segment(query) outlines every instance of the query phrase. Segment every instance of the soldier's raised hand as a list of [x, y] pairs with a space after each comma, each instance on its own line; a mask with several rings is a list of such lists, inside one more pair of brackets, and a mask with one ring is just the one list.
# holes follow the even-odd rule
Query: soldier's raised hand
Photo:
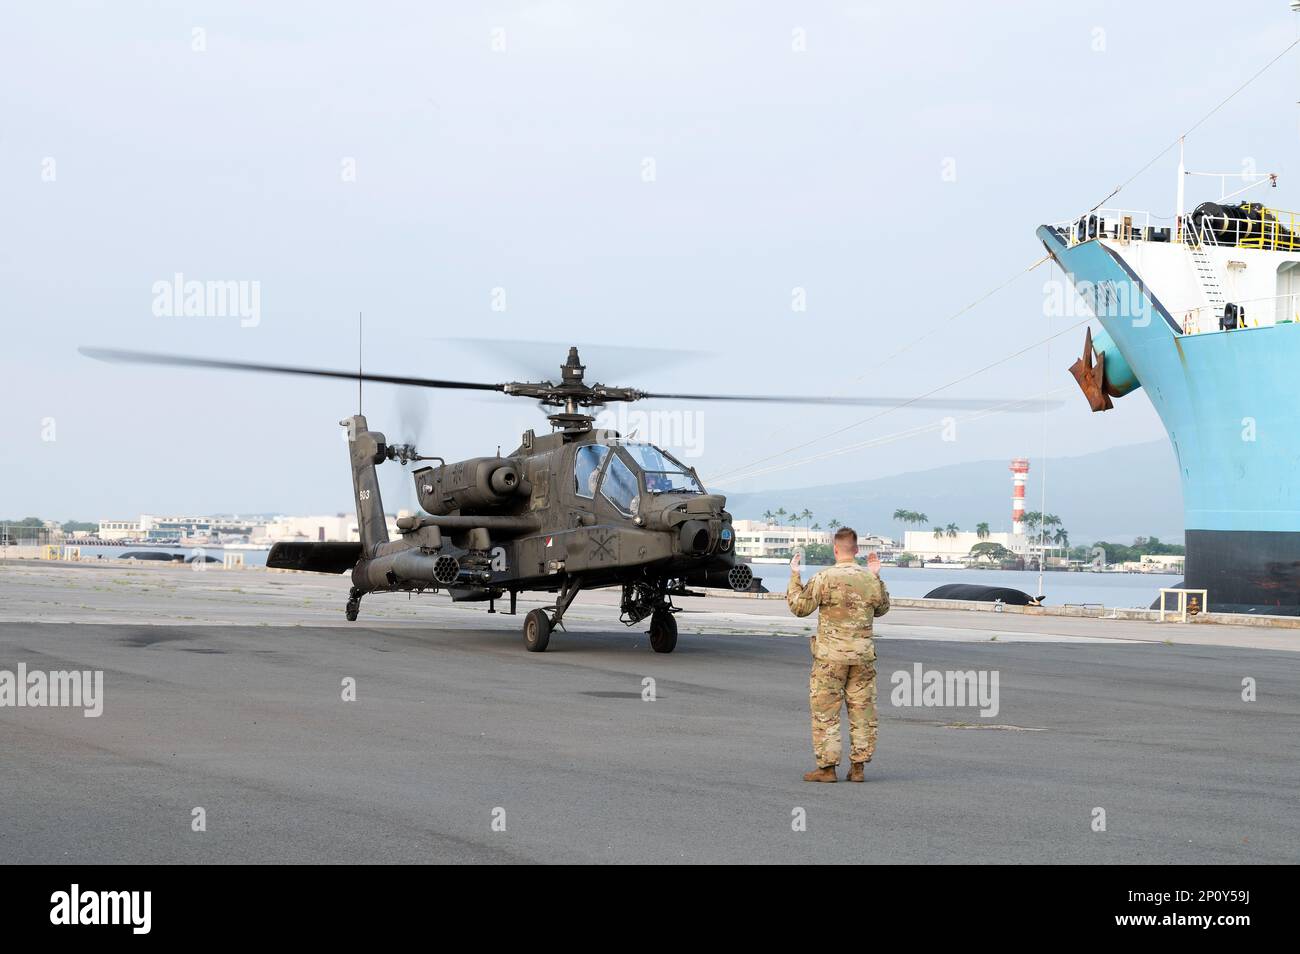
[[881, 561], [878, 552], [872, 551], [868, 554], [866, 566], [869, 571], [878, 577], [881, 569]]
[[794, 548], [790, 562], [790, 568], [792, 572], [798, 572], [801, 566], [803, 554], [802, 548]]

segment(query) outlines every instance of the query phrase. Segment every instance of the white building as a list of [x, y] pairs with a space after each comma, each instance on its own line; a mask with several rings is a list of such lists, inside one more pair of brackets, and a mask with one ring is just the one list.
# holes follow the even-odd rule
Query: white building
[[769, 560], [789, 559], [795, 547], [815, 544], [830, 545], [833, 532], [793, 526], [782, 526], [749, 520], [733, 521], [733, 527], [736, 537], [735, 543], [737, 556], [753, 560]]
[[1185, 556], [1173, 554], [1142, 554], [1136, 568], [1140, 571], [1145, 572], [1171, 573], [1175, 574], [1184, 572]]
[[136, 521], [105, 519], [99, 521], [98, 538], [102, 540], [137, 540], [160, 541], [204, 537], [212, 539], [229, 538], [250, 539], [258, 535], [264, 523], [262, 518], [225, 515], [221, 516], [161, 516], [142, 514]]
[[865, 557], [874, 551], [883, 558], [890, 558], [895, 556], [903, 550], [894, 539], [872, 534], [858, 537], [858, 557]]
[[971, 549], [979, 543], [992, 543], [1000, 545], [1020, 557], [1028, 557], [1030, 550], [1027, 536], [1001, 532], [991, 533], [984, 537], [973, 531], [959, 531], [953, 536], [944, 535], [936, 537], [933, 531], [906, 531], [902, 549], [926, 561], [959, 562], [969, 560]]
[[[309, 541], [354, 542], [359, 540], [356, 516], [350, 513], [320, 516], [279, 516], [271, 519], [230, 516], [157, 516], [144, 514], [136, 520], [99, 520], [98, 539], [108, 541], [154, 541], [206, 537], [214, 542], [244, 540], [255, 543], [272, 543], [280, 541]], [[387, 516], [390, 539], [397, 536], [395, 517]]]
[[[814, 545], [832, 546], [835, 531], [815, 529], [804, 527], [775, 525], [753, 520], [740, 520], [733, 523], [736, 539], [736, 556], [752, 560], [789, 560], [795, 547]], [[858, 539], [859, 557], [873, 551], [886, 558], [897, 552], [897, 546], [893, 540], [875, 535], [860, 535]]]
[[144, 538], [151, 541], [205, 539], [215, 542], [223, 539], [234, 540], [250, 540], [259, 535], [266, 521], [260, 517], [241, 517], [237, 515], [185, 515], [163, 516], [141, 515], [140, 523]]
[[[279, 516], [267, 523], [264, 529], [264, 539], [268, 542], [293, 541], [302, 542], [355, 542], [360, 540], [357, 519], [354, 514], [337, 514], [321, 516]], [[397, 532], [395, 517], [386, 514], [386, 520], [390, 538], [396, 538]]]
[[126, 520], [105, 520], [101, 519], [99, 523], [98, 538], [102, 540], [119, 540], [139, 538], [142, 534], [141, 520], [130, 521]]

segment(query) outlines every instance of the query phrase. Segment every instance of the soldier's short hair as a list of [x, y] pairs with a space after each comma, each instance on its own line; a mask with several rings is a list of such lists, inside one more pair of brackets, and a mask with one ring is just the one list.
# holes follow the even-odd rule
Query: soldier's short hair
[[843, 547], [851, 546], [856, 547], [858, 539], [858, 535], [854, 529], [849, 527], [841, 527], [834, 535], [834, 543]]

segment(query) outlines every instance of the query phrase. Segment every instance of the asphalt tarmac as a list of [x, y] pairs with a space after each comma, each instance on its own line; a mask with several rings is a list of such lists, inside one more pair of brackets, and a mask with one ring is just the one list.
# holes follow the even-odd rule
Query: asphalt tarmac
[[[618, 625], [611, 607], [595, 604], [541, 654], [523, 652], [518, 618], [429, 601], [413, 610], [423, 618], [382, 619], [378, 597], [356, 624], [265, 625], [303, 593], [263, 602], [260, 623], [247, 618], [261, 573], [232, 588], [229, 577], [158, 568], [126, 602], [140, 618], [125, 621], [114, 609], [124, 595], [107, 572], [52, 576], [0, 571], [0, 670], [103, 670], [103, 714], [89, 719], [78, 708], [0, 708], [0, 857], [9, 862], [815, 862], [1272, 863], [1300, 861], [1299, 762], [1300, 654], [1226, 646], [1170, 645], [1137, 622], [1104, 637], [1019, 630], [1104, 621], [1018, 620], [1005, 633], [989, 632], [990, 615], [946, 611], [942, 627], [898, 609], [879, 624], [880, 745], [864, 784], [809, 785], [808, 644], [778, 603], [746, 617], [689, 605], [676, 653], [654, 655], [643, 632]], [[988, 718], [973, 706], [903, 707], [890, 701], [895, 673], [925, 669], [997, 672], [998, 712]], [[226, 590], [206, 611], [234, 621], [215, 624], [166, 618], [205, 587]], [[74, 612], [112, 623], [39, 621]], [[1241, 698], [1247, 677], [1256, 680], [1256, 701]], [[343, 700], [345, 680], [355, 680], [355, 701]], [[320, 577], [283, 576], [316, 587]], [[199, 807], [207, 830], [192, 830]]]

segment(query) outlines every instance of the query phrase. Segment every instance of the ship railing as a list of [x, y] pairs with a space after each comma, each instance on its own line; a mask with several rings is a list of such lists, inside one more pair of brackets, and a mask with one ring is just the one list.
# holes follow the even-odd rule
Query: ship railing
[[1105, 238], [1123, 242], [1148, 240], [1155, 241], [1169, 241], [1169, 229], [1152, 229], [1150, 212], [1115, 208], [1098, 208], [1075, 219], [1053, 223], [1049, 226], [1058, 233], [1069, 247], [1098, 238]]
[[1183, 237], [1186, 243], [1217, 247], [1272, 251], [1300, 251], [1300, 213], [1263, 207], [1258, 218], [1201, 217], [1199, 222], [1190, 216], [1185, 219]]
[[[1243, 313], [1238, 327], [1243, 329], [1272, 326], [1277, 324], [1300, 323], [1300, 293], [1234, 301]], [[1173, 316], [1180, 322], [1184, 334], [1191, 335], [1221, 331], [1220, 322], [1223, 317], [1223, 308], [1207, 305], [1174, 311]]]
[[1297, 232], [1297, 227], [1300, 223], [1300, 217], [1296, 213], [1282, 210], [1266, 209], [1258, 233], [1243, 237], [1241, 247], [1278, 251], [1294, 251], [1300, 248], [1300, 236]]
[[[1201, 217], [1198, 221], [1189, 215], [1184, 217], [1181, 233], [1172, 235], [1172, 240], [1190, 245], [1288, 252], [1300, 251], [1300, 212], [1262, 207], [1260, 218]], [[1171, 227], [1156, 228], [1152, 226], [1150, 212], [1115, 208], [1098, 208], [1075, 219], [1052, 223], [1050, 227], [1071, 247], [1100, 237], [1126, 243], [1130, 241], [1171, 241]]]

